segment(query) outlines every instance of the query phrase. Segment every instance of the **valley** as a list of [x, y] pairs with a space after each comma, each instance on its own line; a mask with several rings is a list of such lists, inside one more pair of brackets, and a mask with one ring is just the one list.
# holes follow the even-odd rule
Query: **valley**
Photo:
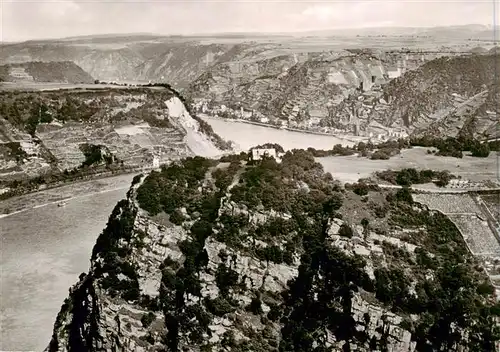
[[[6, 228], [9, 234], [23, 238], [37, 232], [36, 240], [46, 242], [42, 236], [54, 231], [52, 225], [61, 226], [76, 234], [80, 231], [67, 216], [68, 212], [77, 212], [87, 218], [88, 214], [84, 207], [91, 207], [93, 212], [103, 215], [109, 213], [117, 200], [124, 197], [134, 174], [85, 182], [80, 182], [19, 197], [14, 197], [0, 202], [0, 213], [6, 214], [0, 220], [2, 228]], [[92, 227], [85, 227], [86, 243], [77, 250], [59, 246], [58, 249], [82, 257], [82, 262], [72, 264], [72, 269], [61, 259], [56, 260], [57, 255], [48, 253], [43, 244], [34, 246], [28, 253], [35, 258], [53, 273], [61, 272], [60, 279], [49, 286], [36, 285], [44, 293], [34, 290], [17, 297], [18, 302], [23, 302], [18, 309], [3, 310], [2, 315], [7, 327], [1, 348], [21, 347], [40, 350], [46, 346], [52, 322], [60, 304], [67, 292], [66, 288], [75, 282], [80, 272], [86, 272], [88, 265], [87, 258], [95, 242], [95, 238], [104, 226], [103, 221], [92, 221]], [[415, 148], [402, 150], [401, 157], [397, 156], [385, 161], [377, 161], [355, 156], [343, 156], [316, 158], [327, 172], [331, 173], [335, 181], [354, 183], [361, 178], [372, 177], [374, 172], [389, 169], [396, 170], [413, 167], [420, 169], [449, 170], [455, 175], [476, 182], [495, 179], [496, 155], [492, 153], [488, 159], [474, 158], [466, 156], [462, 159], [435, 156], [426, 153], [427, 148]], [[301, 133], [299, 140], [288, 137], [291, 132], [229, 121], [216, 120], [219, 124], [212, 124], [214, 131], [223, 137], [232, 136], [236, 146], [247, 148], [253, 143], [258, 144], [279, 140], [286, 142], [285, 149], [304, 149], [310, 146], [323, 147], [311, 134]], [[2, 283], [9, 282], [10, 290], [26, 290], [20, 281], [12, 281], [14, 277], [33, 277], [37, 275], [45, 275], [34, 268], [30, 269], [23, 265], [25, 256], [17, 256], [1, 266], [12, 268], [15, 262], [21, 270], [11, 270], [9, 276], [2, 276]], [[482, 238], [491, 239], [491, 232], [481, 223], [483, 231], [480, 236], [469, 227], [462, 229], [468, 223], [460, 223], [459, 230], [464, 231], [467, 241], [474, 241], [485, 248], [492, 248]], [[432, 193], [425, 195], [415, 195], [414, 199], [433, 208], [442, 204], [456, 204], [456, 200], [448, 200], [449, 194], [441, 195]], [[476, 250], [472, 252], [479, 257], [494, 278], [498, 269], [495, 265], [495, 258]], [[25, 340], [26, 345], [17, 344], [17, 337], [25, 334], [28, 330], [33, 332], [32, 338]], [[46, 224], [37, 220], [42, 214], [51, 214], [52, 222]], [[427, 190], [432, 192], [435, 188], [424, 185], [414, 188]], [[32, 219], [28, 223], [18, 228], [20, 219]], [[34, 310], [40, 312], [36, 319], [28, 318]], [[16, 251], [8, 242], [3, 251]], [[435, 190], [439, 192], [451, 192], [455, 190], [447, 188]], [[14, 297], [8, 291], [1, 293], [5, 297]], [[38, 329], [41, 324], [49, 324], [45, 330]], [[365, 310], [364, 303], [355, 303], [361, 305], [356, 309]], [[323, 148], [331, 146], [332, 142], [328, 139]], [[68, 203], [63, 208], [56, 207], [61, 202]], [[454, 222], [456, 217], [443, 210]], [[357, 215], [357, 210], [350, 215], [365, 216], [363, 212]], [[65, 229], [60, 236], [68, 236]], [[356, 247], [354, 251], [362, 251], [361, 247]], [[489, 209], [494, 209], [498, 205], [493, 204]], [[352, 207], [351, 203], [346, 203], [345, 207]], [[84, 221], [81, 226], [90, 226]], [[11, 304], [13, 298], [9, 298], [7, 302]], [[71, 221], [64, 225], [64, 219]], [[252, 131], [256, 127], [260, 127], [258, 131]], [[493, 201], [498, 197], [493, 194]], [[207, 119], [210, 123], [215, 120]]]
[[[494, 307], [495, 288], [481, 266], [476, 266], [467, 248], [473, 235], [475, 244], [493, 250], [499, 244], [480, 220], [485, 232], [478, 236], [455, 217], [463, 214], [449, 214], [451, 204], [458, 201], [468, 212], [474, 201], [466, 196], [430, 196], [434, 204], [416, 194], [416, 201], [429, 204], [429, 208], [406, 197], [404, 191], [374, 190], [361, 197], [354, 192], [339, 188], [306, 151], [297, 150], [284, 154], [280, 164], [271, 159], [251, 164], [236, 158], [229, 164], [201, 158], [190, 158], [148, 176], [132, 186], [127, 199], [118, 203], [105, 229], [94, 246], [91, 267], [72, 289], [58, 316], [48, 351], [100, 342], [103, 349], [112, 349], [116, 341], [127, 350], [145, 350], [158, 343], [176, 349], [193, 349], [201, 344], [217, 349], [229, 345], [234, 350], [263, 350], [280, 346], [289, 350], [301, 350], [296, 344], [316, 344], [337, 350], [353, 345], [364, 351], [372, 350], [380, 344], [396, 351], [417, 351], [431, 345], [457, 344], [473, 350], [475, 342], [462, 337], [457, 340], [433, 336], [435, 329], [419, 330], [424, 324], [440, 324], [431, 301], [438, 301], [447, 312], [447, 331], [457, 331], [452, 322], [466, 315], [472, 322], [479, 316], [487, 320], [474, 327], [463, 324], [459, 331], [478, 328], [487, 338], [480, 341], [493, 351], [496, 314], [476, 313], [477, 306]], [[323, 331], [326, 336], [298, 341], [290, 331], [311, 331], [304, 319]], [[198, 196], [191, 186], [189, 193], [181, 192], [179, 184], [199, 184]], [[88, 323], [91, 329], [81, 335], [71, 331]], [[466, 295], [458, 300], [452, 287], [468, 290]], [[339, 333], [345, 320], [354, 327], [345, 334]], [[193, 321], [173, 319], [178, 316], [188, 316], [195, 313]], [[333, 213], [316, 218], [309, 217], [321, 211]], [[480, 257], [481, 252], [471, 246], [472, 253]], [[228, 192], [217, 192], [218, 188], [225, 186]], [[491, 256], [484, 264], [497, 260]], [[170, 201], [160, 201], [165, 194]], [[116, 264], [110, 265], [108, 260], [117, 260]], [[343, 299], [351, 303], [342, 307]], [[352, 294], [341, 296], [348, 289]]]
[[424, 28], [383, 28], [319, 31], [292, 34], [134, 35], [104, 35], [0, 44], [0, 153], [1, 325], [0, 350], [91, 351], [391, 351], [398, 352], [449, 351], [500, 351], [500, 176], [498, 134], [498, 45], [488, 26], [474, 25]]
[[[495, 138], [497, 132], [496, 107], [497, 93], [494, 88], [498, 84], [494, 69], [498, 63], [494, 39], [484, 27], [461, 27], [405, 30], [339, 31], [291, 35], [249, 35], [159, 36], [137, 35], [97, 38], [70, 38], [39, 43], [35, 42], [2, 45], [0, 60], [5, 72], [34, 61], [38, 66], [52, 62], [69, 62], [101, 83], [127, 84], [131, 82], [166, 82], [179, 91], [188, 101], [192, 112], [269, 124], [275, 126], [363, 137], [378, 141], [418, 134], [456, 135], [469, 132], [477, 139]], [[34, 87], [30, 80], [18, 75], [16, 83]], [[12, 90], [12, 83], [4, 86]]]

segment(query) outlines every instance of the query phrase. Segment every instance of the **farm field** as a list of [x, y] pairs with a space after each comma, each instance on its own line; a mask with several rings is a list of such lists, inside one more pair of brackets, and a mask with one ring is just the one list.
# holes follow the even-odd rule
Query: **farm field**
[[488, 208], [497, 221], [500, 223], [500, 194], [493, 194], [489, 195], [481, 195], [481, 199], [485, 202]]
[[[460, 195], [446, 194], [414, 194], [413, 199], [418, 202], [426, 205], [431, 209], [437, 210], [445, 214], [450, 218], [460, 231], [468, 247], [472, 253], [481, 263], [490, 277], [498, 295], [500, 293], [500, 278], [497, 273], [500, 273], [500, 243], [494, 232], [491, 225], [496, 225], [489, 223], [488, 215], [475, 201], [473, 196], [469, 194]], [[490, 209], [492, 208], [486, 199], [493, 197], [498, 197], [498, 195], [481, 196], [482, 200], [486, 202]]]
[[491, 153], [488, 158], [477, 158], [465, 155], [462, 159], [450, 157], [444, 157], [427, 154], [427, 148], [415, 147], [411, 149], [402, 150], [400, 155], [395, 156], [388, 160], [371, 160], [354, 155], [350, 156], [340, 156], [317, 158], [317, 161], [321, 163], [326, 171], [331, 173], [336, 178], [343, 182], [356, 182], [358, 179], [370, 177], [374, 172], [386, 170], [390, 169], [395, 170], [406, 168], [441, 170], [447, 170], [456, 176], [476, 182], [489, 180], [498, 182], [499, 166], [496, 153]]

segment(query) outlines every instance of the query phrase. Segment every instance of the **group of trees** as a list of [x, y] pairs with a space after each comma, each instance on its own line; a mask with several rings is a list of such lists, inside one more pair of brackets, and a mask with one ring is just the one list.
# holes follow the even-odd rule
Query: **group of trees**
[[447, 171], [437, 171], [425, 169], [423, 170], [417, 170], [413, 168], [406, 168], [399, 171], [388, 170], [379, 172], [376, 173], [376, 176], [381, 179], [396, 185], [405, 186], [410, 186], [413, 184], [423, 184], [427, 183], [434, 182], [437, 186], [442, 187], [446, 186], [449, 182], [449, 181], [455, 177]]
[[318, 150], [314, 148], [308, 148], [308, 151], [316, 157], [337, 156], [337, 155], [344, 156], [352, 155], [356, 153], [364, 157], [368, 157], [373, 160], [386, 160], [395, 155], [399, 154], [402, 149], [409, 148], [413, 146], [433, 147], [438, 150], [437, 155], [442, 156], [450, 156], [459, 158], [463, 158], [463, 151], [469, 151], [473, 157], [488, 157], [491, 151], [500, 151], [500, 145], [499, 141], [481, 142], [477, 139], [461, 137], [434, 138], [430, 136], [424, 137], [412, 137], [408, 139], [399, 138], [401, 139], [383, 142], [376, 145], [370, 142], [360, 142], [356, 145], [352, 147], [337, 144], [330, 150]]
[[362, 141], [352, 147], [348, 146], [343, 146], [340, 144], [334, 145], [331, 150], [318, 150], [314, 148], [307, 148], [308, 152], [312, 153], [315, 157], [338, 156], [348, 156], [357, 153], [363, 157], [368, 157], [373, 160], [386, 160], [395, 155], [400, 153], [401, 148], [402, 149], [411, 147], [407, 139], [399, 138], [401, 139], [382, 142], [376, 145], [371, 142], [364, 142]]
[[163, 211], [168, 214], [172, 214], [177, 209], [185, 206], [199, 210], [204, 212], [213, 210], [213, 206], [209, 206], [210, 200], [207, 195], [201, 194], [196, 191], [201, 185], [209, 168], [214, 165], [214, 161], [200, 157], [189, 157], [180, 162], [169, 165], [163, 165], [161, 171], [152, 171], [139, 188], [137, 192], [137, 199], [141, 208], [147, 210], [150, 214], [155, 215]]
[[113, 164], [113, 156], [109, 152], [106, 147], [102, 145], [98, 145], [90, 144], [85, 143], [80, 145], [80, 149], [84, 155], [85, 159], [82, 164], [82, 166], [88, 166], [97, 165], [104, 162], [108, 165]]
[[20, 142], [8, 142], [0, 146], [0, 153], [5, 155], [3, 156], [8, 160], [14, 160], [19, 163], [23, 161], [24, 159], [28, 157], [28, 155], [24, 150], [21, 145]]
[[410, 141], [411, 146], [435, 147], [438, 151], [437, 155], [444, 156], [450, 156], [459, 158], [463, 158], [463, 152], [467, 151], [471, 152], [471, 155], [475, 157], [488, 157], [491, 151], [500, 151], [500, 143], [497, 141], [481, 142], [473, 138], [471, 138], [460, 136], [456, 138], [452, 137], [443, 138], [436, 138], [429, 136], [423, 137], [412, 137]]
[[[434, 280], [416, 274], [417, 282], [415, 288], [417, 295], [410, 295], [403, 288], [408, 286], [407, 277], [399, 271], [396, 276], [384, 273], [385, 284], [378, 289], [377, 294], [386, 301], [390, 302], [394, 311], [420, 315], [420, 319], [411, 325], [412, 337], [417, 343], [416, 349], [420, 351], [445, 349], [452, 350], [459, 344], [473, 350], [494, 351], [493, 343], [500, 338], [500, 329], [494, 320], [500, 316], [500, 305], [491, 304], [488, 297], [493, 291], [491, 285], [487, 284], [485, 273], [475, 265], [459, 231], [448, 217], [440, 213], [422, 209], [416, 209], [409, 198], [401, 197], [392, 200], [398, 204], [392, 210], [391, 223], [406, 228], [426, 228], [426, 232], [420, 232], [418, 238], [421, 245], [415, 252], [417, 256], [416, 262], [409, 256], [406, 263], [417, 273], [427, 270], [434, 271]], [[457, 331], [456, 327], [468, 329], [471, 333], [467, 337]], [[484, 289], [485, 285], [490, 289]]]

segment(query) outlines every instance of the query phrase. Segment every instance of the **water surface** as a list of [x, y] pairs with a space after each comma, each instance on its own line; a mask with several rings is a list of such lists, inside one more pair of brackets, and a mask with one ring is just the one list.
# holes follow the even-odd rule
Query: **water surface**
[[323, 150], [332, 149], [334, 145], [338, 144], [347, 145], [353, 145], [353, 142], [334, 136], [314, 134], [267, 127], [236, 121], [232, 121], [215, 118], [203, 114], [202, 118], [211, 125], [214, 131], [221, 137], [226, 140], [230, 140], [236, 143], [238, 150], [248, 150], [249, 148], [267, 143], [276, 143], [282, 146], [285, 150], [298, 149], [306, 149], [310, 147]]
[[0, 350], [42, 351], [49, 343], [55, 318], [68, 294], [68, 290], [78, 279], [79, 274], [88, 270], [91, 251], [98, 235], [105, 226], [110, 213], [117, 202], [125, 197], [126, 188], [68, 200], [66, 206], [62, 207], [52, 204], [12, 214], [0, 219], [0, 237], [1, 241], [0, 254], [0, 309], [1, 321]]

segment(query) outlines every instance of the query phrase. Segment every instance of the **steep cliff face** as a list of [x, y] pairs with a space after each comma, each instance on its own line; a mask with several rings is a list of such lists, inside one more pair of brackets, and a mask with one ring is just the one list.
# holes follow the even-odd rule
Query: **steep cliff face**
[[400, 192], [396, 195], [375, 190], [363, 197], [339, 188], [306, 151], [295, 151], [284, 156], [281, 164], [266, 159], [261, 162], [246, 163], [243, 157], [233, 156], [222, 162], [195, 157], [136, 178], [125, 200], [119, 201], [94, 247], [90, 269], [71, 290], [55, 322], [53, 338], [45, 351], [341, 351], [436, 351], [440, 350], [493, 351], [498, 329], [493, 320], [499, 313], [492, 305], [491, 288], [469, 254], [458, 231], [448, 219], [417, 204]]
[[480, 139], [493, 138], [497, 135], [498, 120], [496, 117], [498, 108], [495, 102], [498, 98], [498, 90], [494, 88], [499, 84], [495, 69], [500, 63], [497, 55], [469, 55], [465, 56], [437, 58], [381, 86], [378, 90], [365, 92], [357, 91], [332, 108], [329, 118], [323, 120], [325, 125], [343, 128], [348, 128], [357, 125], [363, 130], [376, 133], [405, 130], [410, 134], [419, 136], [428, 135], [442, 137], [463, 135]]
[[498, 105], [494, 103], [499, 99], [497, 87], [500, 83], [496, 72], [500, 66], [500, 58], [496, 55], [477, 55], [473, 56], [437, 59], [402, 77], [393, 81], [384, 88], [384, 97], [391, 102], [389, 110], [383, 111], [388, 124], [398, 120], [403, 120], [404, 124], [420, 133], [430, 132], [435, 133], [437, 129], [442, 128], [439, 134], [455, 136], [471, 124], [475, 124], [473, 133], [484, 137], [487, 132], [493, 130], [498, 123], [497, 115]]

